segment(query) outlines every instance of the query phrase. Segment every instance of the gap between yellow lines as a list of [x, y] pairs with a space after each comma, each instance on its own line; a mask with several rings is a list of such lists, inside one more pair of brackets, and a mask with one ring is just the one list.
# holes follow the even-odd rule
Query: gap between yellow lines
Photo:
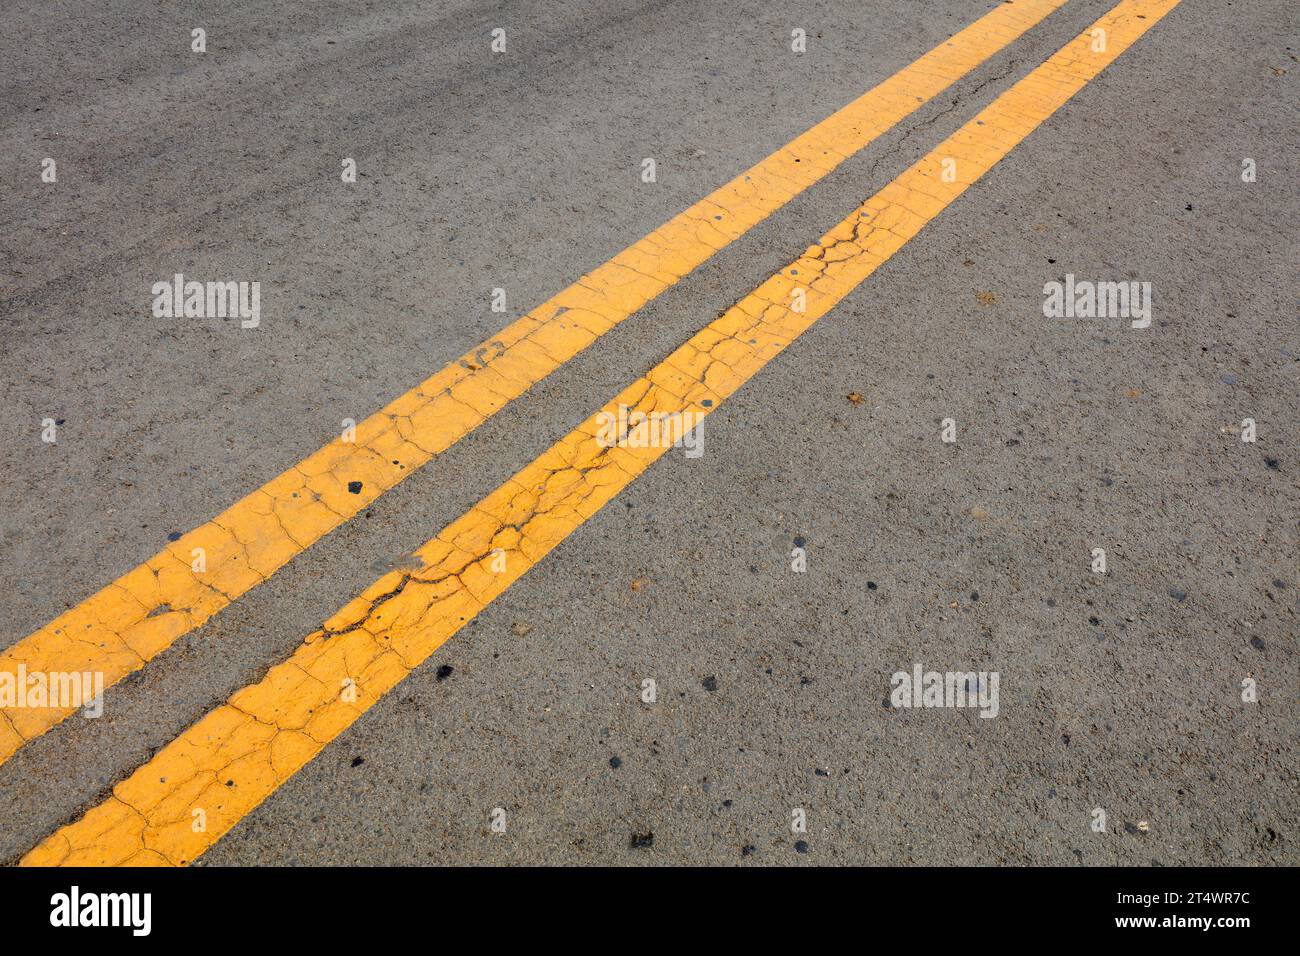
[[[458, 630], [665, 452], [665, 447], [604, 446], [601, 414], [616, 415], [622, 406], [647, 413], [709, 413], [850, 292], [1174, 6], [1180, 0], [1124, 0], [1085, 32], [996, 99], [990, 106], [857, 209], [788, 267], [767, 280], [593, 416], [418, 550], [423, 568], [386, 574], [329, 620], [260, 682], [242, 689], [171, 742], [79, 820], [54, 833], [22, 859], [25, 865], [183, 864], [191, 862], [318, 753]], [[1105, 31], [1105, 50], [1094, 52], [1095, 30]], [[945, 182], [946, 160], [955, 160], [955, 181]], [[795, 290], [803, 290], [806, 309], [794, 311]]]
[[[28, 637], [0, 653], [0, 673], [64, 673], [101, 672], [106, 688], [121, 680], [346, 521], [673, 284], [1062, 5], [1066, 0], [1019, 0], [1003, 4], [584, 277], [356, 426], [355, 441], [335, 440]], [[0, 762], [75, 711], [71, 708], [11, 708], [0, 709]]]

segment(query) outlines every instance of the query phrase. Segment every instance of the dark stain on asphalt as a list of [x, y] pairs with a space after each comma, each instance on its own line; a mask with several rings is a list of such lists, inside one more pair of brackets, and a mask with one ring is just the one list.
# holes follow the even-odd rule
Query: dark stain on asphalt
[[437, 681], [442, 681], [451, 676], [455, 669], [450, 665], [444, 664], [438, 668], [435, 676]]
[[702, 680], [702, 687], [709, 692], [715, 692], [717, 689], [717, 685], [716, 676], [711, 675]]
[[365, 763], [365, 758], [362, 756], [355, 756], [351, 763], [351, 767], [357, 767]]
[[654, 836], [652, 832], [651, 833], [641, 834], [632, 833], [630, 840], [630, 848], [635, 849], [641, 849], [652, 848], [654, 841]]

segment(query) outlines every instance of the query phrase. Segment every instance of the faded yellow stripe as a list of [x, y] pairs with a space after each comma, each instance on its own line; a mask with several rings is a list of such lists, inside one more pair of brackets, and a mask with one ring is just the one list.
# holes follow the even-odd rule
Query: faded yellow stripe
[[[346, 521], [673, 284], [1063, 4], [1066, 0], [1018, 0], [1005, 3], [610, 260], [358, 425], [355, 442], [334, 441], [0, 655], [0, 672], [101, 672], [110, 687], [268, 577], [303, 550]], [[73, 712], [74, 708], [0, 708], [0, 762]], [[206, 571], [193, 572], [194, 549], [203, 549]], [[359, 481], [360, 493], [348, 492]]]
[[[599, 415], [593, 416], [418, 550], [422, 568], [386, 574], [311, 635], [287, 661], [271, 669], [260, 683], [244, 688], [175, 739], [78, 821], [55, 832], [22, 860], [25, 865], [184, 864], [194, 860], [502, 592], [665, 452], [666, 448], [601, 447]], [[608, 404], [601, 414], [614, 415], [622, 405], [647, 413], [710, 412], [829, 310], [1175, 5], [1180, 0], [1124, 0], [1093, 26], [1107, 31], [1106, 51], [1093, 53], [1091, 30], [1074, 40], [855, 211], [788, 267], [770, 278]], [[792, 310], [792, 291], [805, 289], [806, 311]], [[945, 159], [956, 160], [956, 181], [943, 182]], [[207, 830], [194, 833], [195, 810], [203, 811]]]

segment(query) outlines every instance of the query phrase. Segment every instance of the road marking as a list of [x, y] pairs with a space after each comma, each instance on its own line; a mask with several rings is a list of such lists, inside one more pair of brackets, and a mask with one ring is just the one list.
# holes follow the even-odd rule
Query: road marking
[[[30, 673], [102, 673], [105, 687], [117, 683], [366, 507], [600, 337], [928, 101], [1059, 8], [1067, 0], [1019, 0], [1003, 4], [665, 224], [356, 426], [355, 442], [335, 440], [1, 654], [0, 672], [17, 676], [20, 664]], [[78, 708], [0, 708], [0, 763]]]
[[[1180, 1], [1123, 0], [1089, 29], [1025, 77], [939, 146], [872, 197], [789, 266], [768, 279], [615, 399], [418, 550], [422, 569], [388, 573], [331, 618], [260, 682], [244, 688], [176, 738], [79, 820], [57, 831], [22, 859], [24, 865], [186, 864], [197, 858], [470, 620], [664, 453], [667, 447], [602, 446], [603, 418], [627, 407], [649, 414], [693, 413], [707, 415], [866, 278]], [[804, 288], [804, 311], [793, 311], [792, 291]], [[1092, 49], [1097, 28], [1106, 31], [1105, 50]], [[956, 179], [946, 182], [947, 160], [956, 160]], [[206, 829], [194, 832], [200, 811]]]

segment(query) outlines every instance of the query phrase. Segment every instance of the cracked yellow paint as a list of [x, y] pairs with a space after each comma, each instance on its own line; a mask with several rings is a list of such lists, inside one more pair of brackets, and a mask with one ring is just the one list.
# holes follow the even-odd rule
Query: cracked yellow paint
[[[54, 833], [22, 859], [24, 865], [184, 864], [194, 860], [547, 553], [645, 470], [667, 449], [600, 445], [602, 414], [616, 415], [620, 406], [649, 413], [695, 412], [706, 416], [851, 291], [1158, 20], [1180, 0], [1124, 0], [1094, 25], [1108, 31], [1106, 50], [1093, 53], [1090, 29], [996, 99], [989, 107], [870, 199], [791, 264], [747, 295], [615, 399], [415, 552], [423, 567], [386, 574], [340, 611], [257, 684], [245, 687], [157, 753], [84, 817]], [[806, 289], [806, 310], [792, 310], [790, 291]], [[956, 180], [944, 182], [944, 160], [956, 158]], [[207, 829], [194, 832], [196, 810], [203, 810]]]
[[[105, 686], [111, 686], [265, 579], [306, 548], [343, 523], [713, 255], [1061, 6], [1066, 0], [1017, 0], [1006, 2], [512, 324], [356, 426], [355, 442], [335, 440], [19, 643], [0, 653], [0, 671], [103, 672]], [[8, 708], [0, 711], [0, 764], [27, 742], [75, 711], [57, 708]], [[194, 572], [195, 549], [202, 549], [205, 571]], [[359, 494], [348, 491], [352, 482], [361, 482]]]

